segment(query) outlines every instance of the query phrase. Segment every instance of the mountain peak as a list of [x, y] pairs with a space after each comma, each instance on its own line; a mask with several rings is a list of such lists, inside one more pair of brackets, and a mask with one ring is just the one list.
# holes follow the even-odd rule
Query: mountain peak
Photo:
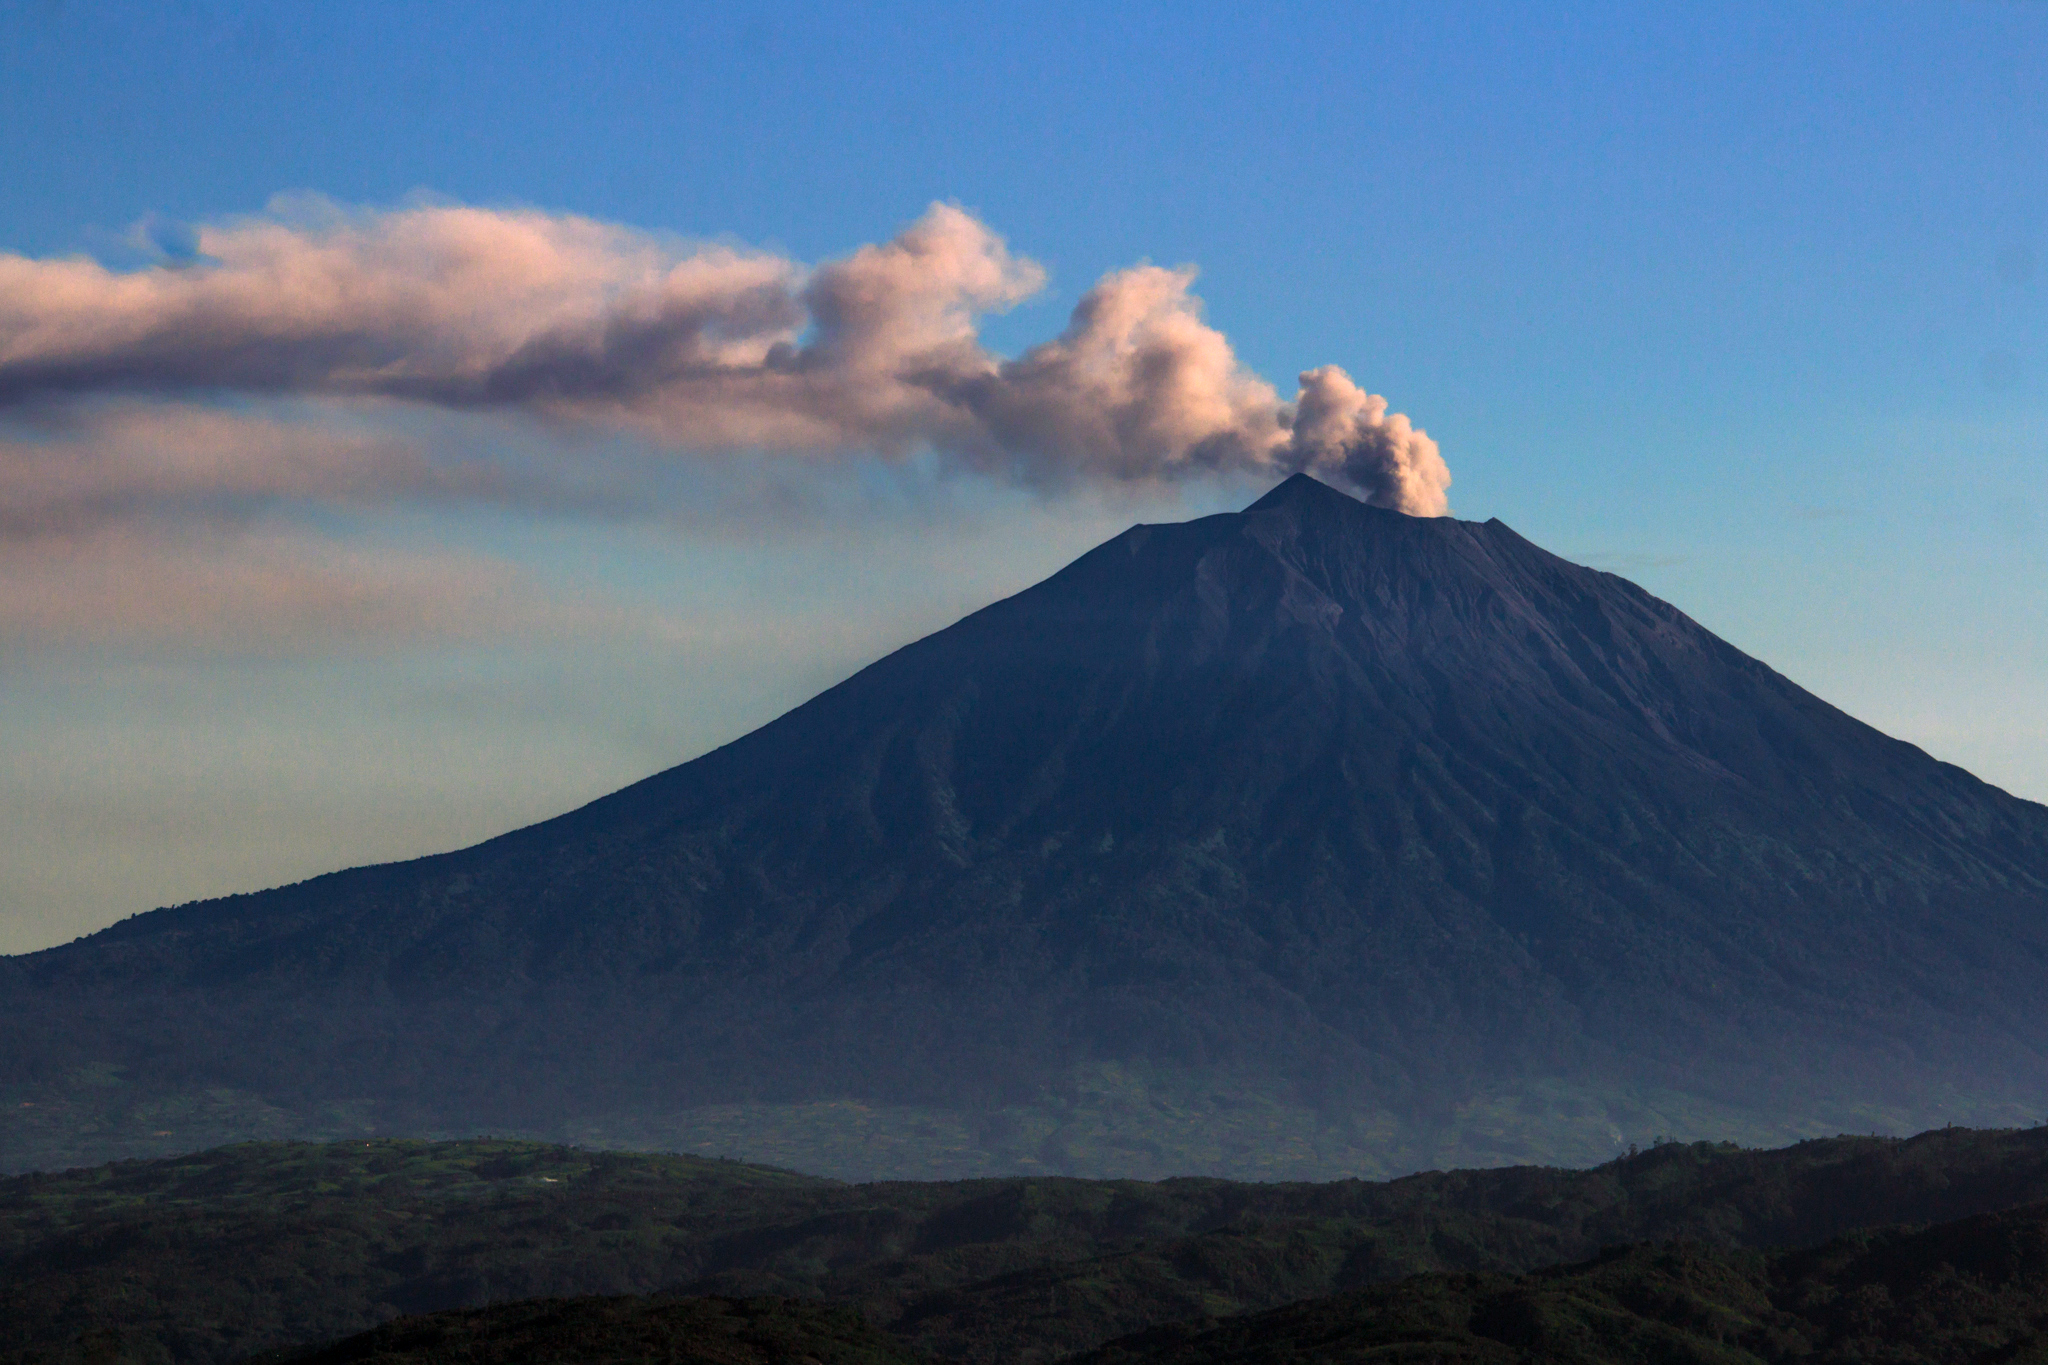
[[1283, 507], [1334, 506], [1341, 504], [1369, 505], [1304, 473], [1296, 473], [1289, 476], [1248, 507], [1247, 512], [1265, 511]]

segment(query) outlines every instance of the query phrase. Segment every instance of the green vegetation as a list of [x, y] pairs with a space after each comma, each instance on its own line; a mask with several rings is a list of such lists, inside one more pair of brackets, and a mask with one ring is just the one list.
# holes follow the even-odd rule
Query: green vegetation
[[1256, 1311], [1433, 1271], [1511, 1276], [1592, 1255], [1607, 1244], [1680, 1238], [1709, 1247], [1800, 1247], [1871, 1224], [1940, 1222], [2048, 1199], [2048, 1129], [1996, 1132], [1949, 1129], [1908, 1140], [1842, 1137], [1764, 1152], [1710, 1144], [1666, 1144], [1588, 1171], [1526, 1168], [1430, 1173], [1385, 1183], [1243, 1184], [1212, 1180], [1098, 1182], [1053, 1178], [854, 1185], [706, 1158], [597, 1152], [511, 1141], [248, 1144], [180, 1158], [0, 1180], [0, 1361], [96, 1359], [204, 1365], [363, 1331], [401, 1315], [590, 1294], [707, 1294], [829, 1299], [853, 1306], [913, 1351], [972, 1361], [1044, 1361], [1160, 1324]]

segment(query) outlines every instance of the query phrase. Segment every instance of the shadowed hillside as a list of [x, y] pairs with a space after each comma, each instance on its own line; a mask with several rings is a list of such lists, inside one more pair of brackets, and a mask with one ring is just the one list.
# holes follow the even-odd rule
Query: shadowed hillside
[[2048, 1199], [2048, 1128], [2013, 1132], [1937, 1131], [1909, 1141], [1841, 1137], [1769, 1152], [1673, 1143], [1588, 1171], [1523, 1168], [1424, 1174], [1392, 1182], [1270, 1185], [1187, 1179], [1156, 1183], [1031, 1179], [854, 1186], [725, 1162], [495, 1142], [268, 1144], [0, 1182], [0, 1361], [112, 1359], [222, 1365], [254, 1352], [336, 1339], [395, 1317], [537, 1298], [668, 1293], [824, 1298], [857, 1308], [911, 1351], [977, 1362], [1041, 1362], [1152, 1326], [1264, 1309], [1434, 1271], [1511, 1276], [1645, 1239], [1749, 1249], [1810, 1245], [1877, 1223], [1940, 1223]]
[[[1669, 1242], [1610, 1248], [1595, 1261], [1524, 1275], [1438, 1274], [1235, 1319], [1186, 1321], [1124, 1338], [1073, 1360], [1078, 1365], [1272, 1365], [1277, 1362], [1408, 1361], [1640, 1365], [1644, 1362], [1823, 1365], [1880, 1360], [1906, 1365], [1966, 1365], [2048, 1360], [2048, 1205], [1927, 1228], [1870, 1230], [1811, 1250], [1772, 1254]], [[713, 1299], [548, 1301], [401, 1321], [293, 1360], [308, 1365], [387, 1362], [551, 1360], [603, 1362], [657, 1358], [743, 1363], [759, 1360], [902, 1361], [916, 1359], [851, 1314], [787, 1301]]]
[[472, 1365], [529, 1365], [536, 1361], [660, 1361], [684, 1365], [916, 1365], [921, 1359], [847, 1309], [783, 1300], [585, 1298], [531, 1302], [398, 1321], [315, 1351], [287, 1357], [293, 1365], [353, 1365], [357, 1362], [468, 1362]]
[[1887, 1361], [1905, 1365], [2048, 1361], [2048, 1206], [2036, 1206], [1925, 1229], [1881, 1229], [1806, 1250], [1769, 1255], [1675, 1243], [1612, 1248], [1591, 1264], [1560, 1267], [1526, 1276], [1434, 1275], [1228, 1321], [1183, 1323], [1121, 1340], [1080, 1358], [1076, 1365], [1227, 1365], [1237, 1362], [1420, 1360], [1498, 1363], [1544, 1361], [1575, 1365], [1639, 1365], [1643, 1362], [1808, 1363]]

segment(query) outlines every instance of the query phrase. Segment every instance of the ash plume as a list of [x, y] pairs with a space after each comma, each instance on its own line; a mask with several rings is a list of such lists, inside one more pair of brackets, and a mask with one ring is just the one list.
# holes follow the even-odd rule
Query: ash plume
[[1291, 401], [1238, 361], [1226, 337], [1203, 319], [1192, 270], [1141, 266], [1108, 274], [1084, 295], [1062, 334], [1009, 359], [982, 346], [977, 320], [1020, 303], [1044, 287], [1044, 272], [966, 211], [939, 203], [892, 239], [814, 267], [740, 246], [692, 244], [571, 215], [447, 206], [347, 212], [318, 201], [294, 201], [262, 217], [200, 227], [176, 262], [125, 274], [88, 260], [0, 256], [0, 409], [29, 410], [121, 393], [188, 399], [227, 394], [383, 399], [455, 409], [504, 410], [637, 433], [679, 451], [901, 456], [926, 449], [953, 463], [1035, 485], [1156, 481], [1206, 473], [1314, 472], [1377, 504], [1417, 515], [1445, 514], [1450, 476], [1434, 442], [1333, 365], [1305, 371]]

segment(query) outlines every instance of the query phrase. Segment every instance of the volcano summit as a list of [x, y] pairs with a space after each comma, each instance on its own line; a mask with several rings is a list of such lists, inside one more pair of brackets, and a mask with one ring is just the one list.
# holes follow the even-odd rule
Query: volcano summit
[[1659, 1133], [1765, 1141], [1821, 1132], [2036, 1120], [2048, 1106], [2048, 813], [1844, 715], [1623, 579], [1562, 561], [1504, 527], [1381, 511], [1296, 475], [1243, 512], [1127, 531], [1038, 585], [907, 647], [741, 740], [566, 815], [466, 850], [143, 915], [68, 946], [0, 962], [0, 1156], [15, 1167], [274, 1133], [495, 1131], [712, 1149], [842, 1174], [946, 1175], [1005, 1169], [1314, 1176], [1505, 1161], [1591, 1161]]

